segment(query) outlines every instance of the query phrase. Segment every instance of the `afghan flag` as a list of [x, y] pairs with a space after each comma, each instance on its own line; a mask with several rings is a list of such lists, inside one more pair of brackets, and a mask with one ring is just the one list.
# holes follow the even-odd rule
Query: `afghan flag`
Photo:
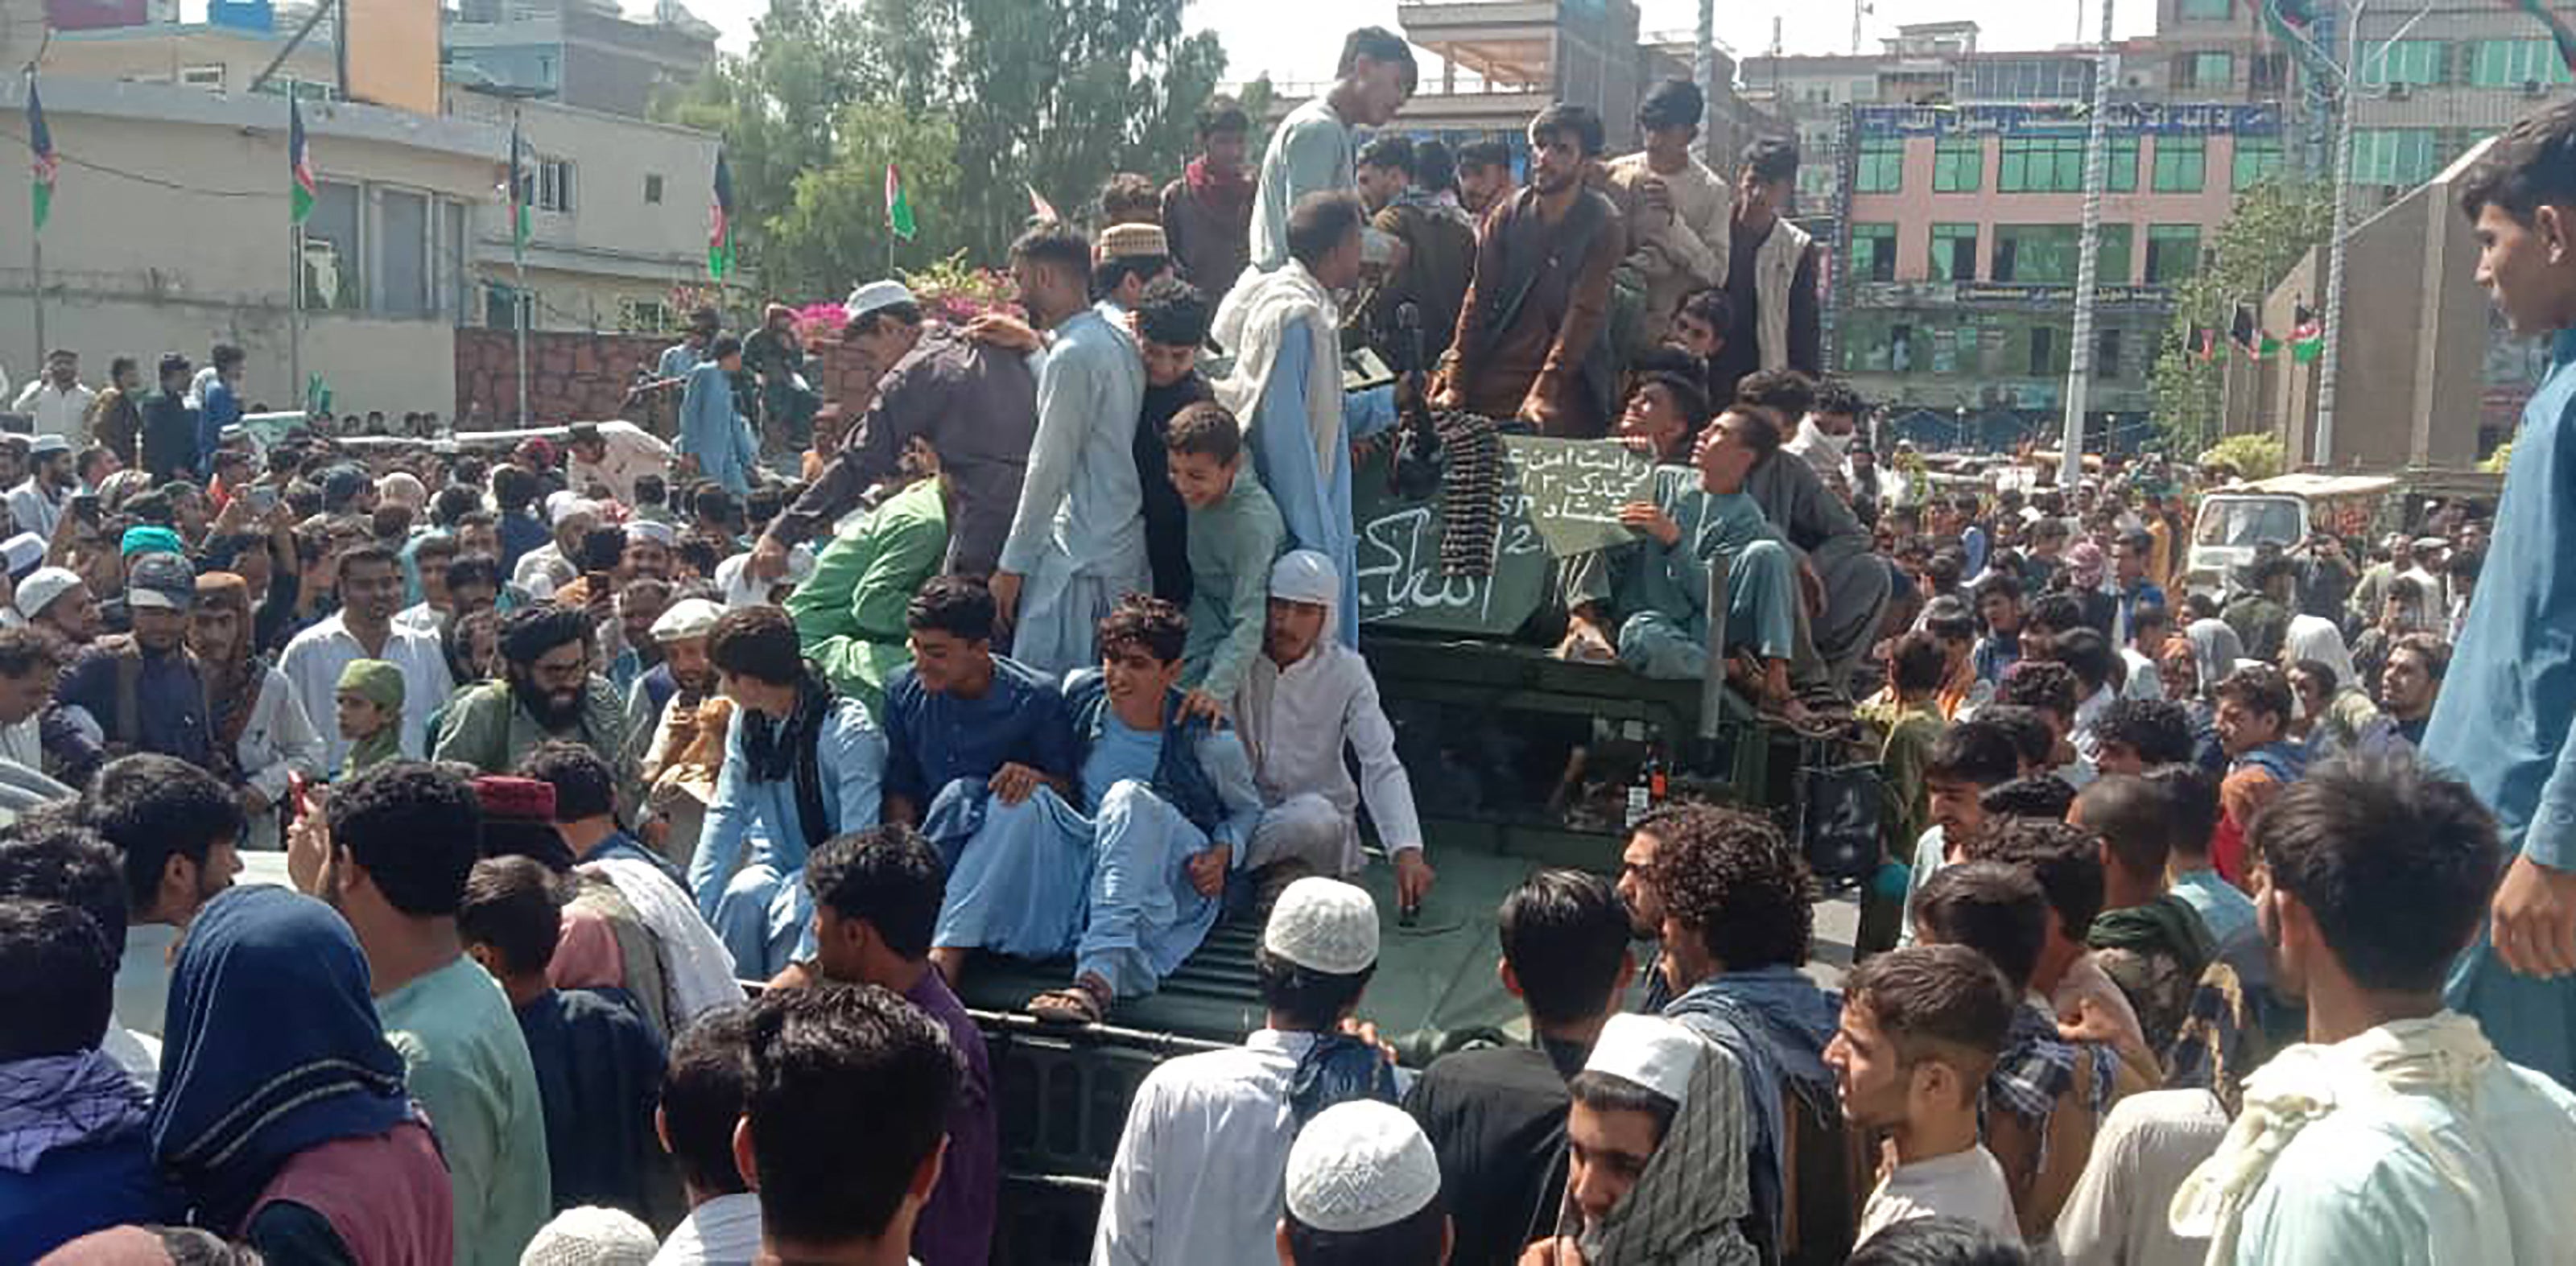
[[2280, 350], [2279, 340], [2261, 331], [2252, 305], [2238, 304], [2230, 332], [2230, 339], [2248, 358], [2260, 360]]
[[2219, 336], [2215, 330], [2207, 327], [2198, 327], [2193, 330], [2190, 348], [2191, 355], [2196, 359], [2205, 363], [2214, 360], [2218, 354]]
[[2506, 0], [2507, 5], [2540, 20], [2549, 31], [2562, 59], [2572, 72], [2576, 72], [2576, 29], [2572, 29], [2565, 21], [2550, 12], [2544, 0]]
[[733, 183], [726, 157], [720, 149], [714, 168], [708, 262], [710, 276], [719, 283], [725, 278], [734, 263], [735, 249], [732, 228], [734, 201]]
[[34, 230], [41, 232], [47, 223], [59, 162], [41, 106], [35, 76], [31, 69], [27, 79], [26, 110], [32, 169], [31, 205]]
[[886, 166], [884, 192], [887, 226], [896, 238], [906, 241], [914, 240], [917, 230], [916, 219], [896, 165], [890, 161]]
[[512, 232], [514, 260], [523, 260], [525, 246], [530, 238], [531, 218], [528, 194], [528, 181], [524, 159], [525, 148], [518, 118], [514, 110], [510, 148], [507, 194]]
[[290, 199], [291, 224], [300, 225], [308, 218], [318, 197], [318, 191], [310, 160], [306, 131], [301, 118], [299, 101], [290, 94], [289, 162], [292, 184]]
[[2320, 358], [2324, 348], [2324, 327], [2318, 314], [2304, 305], [2299, 305], [2296, 310], [2297, 322], [2290, 341], [2290, 349], [2293, 361], [2302, 364], [2310, 363]]

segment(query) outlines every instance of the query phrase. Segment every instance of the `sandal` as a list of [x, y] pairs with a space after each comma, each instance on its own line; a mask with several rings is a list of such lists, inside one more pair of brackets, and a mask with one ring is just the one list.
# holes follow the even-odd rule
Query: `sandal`
[[1025, 1008], [1033, 1017], [1043, 1023], [1080, 1026], [1100, 1023], [1107, 1013], [1109, 988], [1094, 977], [1087, 977], [1067, 987], [1042, 993], [1031, 999]]

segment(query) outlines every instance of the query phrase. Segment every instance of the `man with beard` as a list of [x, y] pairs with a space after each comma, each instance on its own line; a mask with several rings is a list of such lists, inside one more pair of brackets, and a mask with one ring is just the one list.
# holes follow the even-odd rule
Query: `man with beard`
[[68, 784], [79, 785], [108, 758], [134, 752], [159, 752], [204, 768], [218, 767], [205, 676], [184, 643], [195, 596], [194, 575], [184, 557], [158, 552], [135, 556], [130, 565], [126, 592], [133, 632], [111, 637], [84, 650], [60, 681], [53, 706], [41, 726], [44, 747]]
[[1586, 186], [1585, 175], [1601, 152], [1604, 131], [1598, 115], [1583, 107], [1558, 102], [1530, 123], [1531, 185], [1486, 218], [1454, 342], [1443, 363], [1443, 383], [1433, 405], [1533, 423], [1544, 435], [1591, 439], [1604, 433], [1614, 406], [1618, 370], [1604, 332], [1613, 273], [1625, 248], [1625, 230], [1610, 199]]
[[464, 953], [456, 920], [480, 846], [483, 819], [474, 788], [455, 772], [413, 760], [375, 767], [333, 792], [324, 814], [299, 823], [288, 862], [300, 885], [338, 909], [366, 954], [369, 981], [385, 1036], [403, 1056], [408, 1091], [433, 1120], [452, 1185], [456, 1261], [462, 1266], [505, 1266], [516, 1261], [553, 1206], [545, 1124], [536, 1073], [507, 997], [493, 978]]
[[1510, 200], [1516, 190], [1511, 154], [1505, 142], [1496, 139], [1469, 142], [1459, 148], [1456, 161], [1461, 205], [1479, 223], [1494, 206]]
[[[499, 644], [505, 663], [505, 679], [467, 689], [447, 709], [435, 747], [434, 759], [467, 763], [490, 775], [509, 773], [538, 745], [551, 739], [578, 743], [604, 755], [624, 752], [628, 728], [617, 690], [593, 671], [588, 615], [579, 609], [547, 603], [510, 612], [500, 623]], [[633, 770], [620, 768], [621, 786]]]
[[368, 542], [345, 550], [338, 559], [340, 611], [297, 634], [285, 649], [278, 666], [293, 685], [316, 732], [325, 737], [325, 768], [340, 768], [350, 743], [339, 735], [334, 702], [341, 673], [351, 661], [363, 658], [389, 661], [402, 670], [405, 690], [400, 743], [405, 756], [418, 758], [428, 742], [432, 715], [446, 705], [455, 687], [439, 636], [398, 627], [393, 619], [403, 596], [402, 578], [396, 554], [382, 546]]
[[705, 598], [688, 598], [673, 603], [652, 623], [648, 634], [660, 650], [660, 662], [643, 674], [627, 694], [626, 712], [631, 762], [648, 784], [659, 773], [662, 763], [686, 750], [695, 737], [699, 704], [714, 690], [714, 676], [707, 652], [707, 639], [724, 608]]
[[811, 899], [801, 879], [809, 852], [838, 834], [878, 824], [888, 743], [858, 700], [840, 697], [803, 660], [795, 626], [781, 609], [763, 606], [731, 610], [714, 624], [707, 642], [719, 687], [736, 707], [717, 784], [687, 876], [698, 907], [733, 957], [738, 975], [766, 981], [796, 958], [812, 958]]
[[1222, 95], [1211, 98], [1198, 114], [1197, 133], [1202, 152], [1161, 193], [1160, 220], [1181, 277], [1213, 294], [1231, 286], [1248, 261], [1250, 224], [1255, 187], [1243, 167], [1250, 127], [1249, 114], [1235, 99]]
[[123, 863], [129, 917], [116, 982], [116, 1016], [126, 1029], [155, 1038], [162, 1036], [170, 982], [172, 950], [199, 909], [230, 885], [241, 868], [237, 847], [246, 823], [236, 796], [214, 776], [182, 760], [158, 754], [140, 754], [109, 761], [79, 801], [78, 817], [115, 847]]
[[30, 472], [26, 481], [7, 492], [7, 505], [18, 528], [51, 539], [77, 483], [70, 441], [61, 435], [42, 434], [30, 441]]
[[849, 297], [844, 341], [882, 369], [875, 396], [823, 474], [760, 536], [747, 567], [763, 580], [785, 576], [791, 548], [826, 532], [872, 488], [899, 474], [908, 442], [925, 440], [953, 485], [955, 503], [942, 570], [948, 574], [989, 576], [1009, 532], [1036, 426], [1036, 379], [1028, 357], [977, 342], [927, 316], [900, 282], [882, 281], [861, 286]]

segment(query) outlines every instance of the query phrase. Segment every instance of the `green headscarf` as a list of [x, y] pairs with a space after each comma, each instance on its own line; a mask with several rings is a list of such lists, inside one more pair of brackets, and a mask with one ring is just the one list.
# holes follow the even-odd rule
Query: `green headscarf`
[[399, 739], [406, 690], [400, 668], [387, 661], [361, 658], [347, 665], [337, 683], [336, 692], [353, 694], [376, 705], [390, 714], [391, 722], [371, 736], [354, 744], [344, 761], [342, 777], [351, 776], [377, 764], [400, 757]]

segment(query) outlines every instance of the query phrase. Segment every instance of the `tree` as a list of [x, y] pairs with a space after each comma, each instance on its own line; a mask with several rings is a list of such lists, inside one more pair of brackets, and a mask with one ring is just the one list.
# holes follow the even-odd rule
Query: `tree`
[[[2221, 229], [2200, 270], [2175, 287], [2172, 321], [2153, 371], [2156, 418], [2172, 450], [2188, 451], [2203, 439], [2223, 432], [2222, 398], [2225, 346], [2237, 303], [2259, 304], [2311, 248], [2324, 245], [2331, 226], [2332, 192], [2329, 184], [2269, 176], [2240, 195], [2228, 222]], [[2211, 330], [2222, 345], [2217, 354], [2204, 360], [2195, 345], [2197, 334]]]
[[2202, 466], [2222, 465], [2234, 471], [2238, 478], [2249, 482], [2270, 478], [2281, 473], [2286, 462], [2285, 447], [2278, 437], [2266, 434], [2238, 434], [2226, 438], [2198, 455], [2198, 464]]
[[[836, 298], [858, 282], [890, 276], [889, 264], [920, 266], [947, 254], [960, 236], [960, 226], [934, 209], [954, 207], [958, 180], [956, 127], [944, 114], [913, 115], [894, 102], [860, 101], [843, 110], [835, 130], [836, 151], [828, 163], [796, 174], [787, 205], [768, 219], [763, 264], [772, 272], [772, 289], [786, 293], [776, 279], [798, 279], [795, 293], [815, 298]], [[918, 210], [919, 231], [914, 241], [894, 244], [885, 217], [884, 176], [889, 162], [899, 167], [907, 197]]]

